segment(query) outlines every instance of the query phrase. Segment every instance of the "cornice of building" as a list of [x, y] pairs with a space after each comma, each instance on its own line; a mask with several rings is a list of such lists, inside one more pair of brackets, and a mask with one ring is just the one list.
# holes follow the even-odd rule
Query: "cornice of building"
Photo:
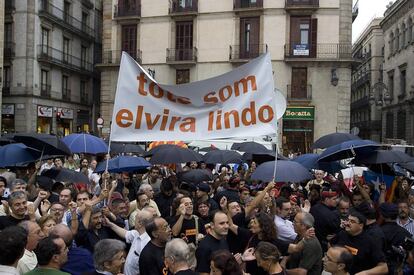
[[383, 30], [387, 30], [393, 25], [406, 15], [408, 12], [414, 8], [414, 0], [396, 0], [392, 5], [388, 7], [384, 14], [384, 18], [381, 22], [380, 24]]
[[365, 29], [360, 35], [357, 40], [353, 43], [353, 50], [359, 47], [367, 38], [372, 32], [373, 30], [377, 29], [381, 29], [380, 23], [383, 19], [383, 17], [379, 17], [372, 19]]

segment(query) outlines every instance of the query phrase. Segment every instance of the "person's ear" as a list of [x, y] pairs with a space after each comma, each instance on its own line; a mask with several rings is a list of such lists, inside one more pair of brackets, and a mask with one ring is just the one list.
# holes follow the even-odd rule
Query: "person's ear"
[[338, 270], [344, 270], [345, 268], [345, 264], [343, 263], [338, 263], [337, 267], [338, 265]]

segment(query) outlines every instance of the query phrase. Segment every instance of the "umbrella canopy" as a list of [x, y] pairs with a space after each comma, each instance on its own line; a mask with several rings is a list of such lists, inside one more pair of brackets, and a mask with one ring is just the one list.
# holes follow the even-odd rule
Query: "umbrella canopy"
[[[108, 161], [108, 172], [114, 173], [129, 172], [146, 169], [147, 168], [151, 166], [151, 164], [143, 158], [142, 157], [126, 156], [118, 156], [120, 157], [113, 158]], [[97, 166], [95, 170], [96, 173], [102, 173], [105, 171], [106, 165], [106, 161], [101, 161]]]
[[313, 149], [321, 148], [322, 149], [327, 148], [331, 146], [339, 144], [346, 141], [355, 140], [362, 140], [359, 137], [352, 134], [346, 133], [332, 133], [322, 137], [315, 141], [313, 145], [310, 147]]
[[256, 142], [250, 141], [252, 142], [248, 142], [234, 143], [231, 148], [233, 150], [242, 151], [240, 152], [254, 153], [265, 152], [269, 151], [264, 145]]
[[353, 159], [353, 163], [358, 164], [371, 164], [392, 163], [402, 163], [414, 161], [414, 158], [405, 153], [401, 151], [395, 150], [376, 150], [364, 155], [360, 154]]
[[[262, 151], [255, 153], [244, 153], [243, 156], [242, 155], [244, 161], [253, 161], [257, 163], [258, 164], [260, 164], [264, 162], [271, 161], [275, 160], [275, 152], [270, 150], [265, 149], [267, 150], [266, 151]], [[288, 158], [287, 158], [282, 155], [278, 154], [277, 157], [278, 160], [288, 160]]]
[[52, 168], [43, 172], [42, 175], [43, 176], [53, 179], [56, 181], [63, 182], [84, 183], [89, 184], [89, 181], [88, 176], [80, 172], [64, 168]]
[[133, 153], [140, 154], [144, 154], [145, 152], [140, 145], [136, 144], [126, 143], [118, 143], [112, 142], [114, 143], [111, 143], [110, 153], [114, 154]]
[[319, 156], [319, 154], [315, 154], [309, 153], [311, 154], [303, 154], [292, 160], [301, 164], [306, 168], [310, 170], [311, 169], [316, 169], [325, 171], [331, 174], [333, 174], [345, 168], [339, 161], [325, 162], [318, 162]]
[[242, 157], [238, 152], [230, 150], [213, 150], [213, 151], [206, 153], [202, 158], [203, 161], [208, 164], [215, 164], [219, 163], [222, 164], [237, 163], [241, 163], [242, 161]]
[[198, 151], [201, 152], [209, 152], [214, 151], [219, 149], [213, 146], [208, 146], [210, 147], [204, 147], [199, 149]]
[[155, 164], [164, 164], [179, 163], [183, 163], [191, 161], [196, 161], [198, 162], [202, 160], [202, 155], [192, 150], [187, 148], [183, 148], [176, 145], [171, 145], [167, 144], [165, 145], [160, 145], [154, 148], [147, 152], [146, 156], [151, 156], [150, 163]]
[[40, 133], [22, 133], [20, 134], [15, 134], [11, 137], [17, 142], [22, 143], [32, 148], [34, 148], [40, 151], [45, 155], [70, 155], [72, 151], [68, 147], [59, 137], [52, 135]]
[[[286, 160], [278, 160], [276, 164], [276, 175], [275, 182], [300, 182], [306, 180], [313, 178], [312, 177], [311, 173], [302, 165], [297, 162]], [[275, 161], [271, 161], [260, 164], [253, 173], [251, 177], [252, 179], [266, 181], [272, 181], [274, 172]]]
[[9, 167], [18, 165], [22, 163], [32, 162], [37, 160], [40, 157], [41, 153], [40, 151], [29, 147], [21, 143], [14, 143], [6, 145], [0, 147], [0, 167]]
[[83, 134], [71, 134], [63, 138], [62, 140], [69, 148], [73, 153], [79, 153], [94, 154], [107, 153], [108, 147], [104, 140], [98, 137], [88, 134], [81, 133]]
[[196, 185], [201, 182], [207, 181], [211, 181], [213, 180], [213, 176], [211, 171], [206, 169], [193, 169], [188, 171], [184, 172], [178, 174], [178, 179], [182, 182], [184, 182], [191, 183]]
[[319, 160], [320, 161], [326, 162], [354, 157], [358, 154], [367, 154], [372, 151], [377, 150], [380, 145], [374, 141], [368, 140], [349, 140], [351, 141], [346, 141], [328, 148], [320, 155]]
[[399, 166], [400, 166], [405, 169], [412, 173], [414, 173], [414, 161], [410, 161], [412, 162], [408, 162], [399, 164]]

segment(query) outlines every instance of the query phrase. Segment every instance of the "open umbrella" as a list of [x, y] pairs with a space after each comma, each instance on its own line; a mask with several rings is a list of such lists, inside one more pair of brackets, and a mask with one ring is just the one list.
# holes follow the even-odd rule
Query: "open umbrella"
[[62, 140], [69, 148], [73, 153], [79, 153], [94, 154], [107, 153], [108, 147], [104, 140], [98, 137], [88, 134], [81, 133], [83, 134], [71, 134], [63, 138]]
[[328, 148], [320, 154], [319, 161], [327, 162], [337, 160], [355, 157], [358, 153], [359, 154], [365, 155], [381, 146], [379, 144], [373, 141], [369, 140], [349, 140], [351, 141], [346, 141]]
[[[302, 165], [297, 162], [286, 160], [278, 160], [276, 164], [276, 175], [275, 182], [300, 182], [306, 180], [313, 178], [312, 177], [311, 173]], [[251, 177], [252, 179], [266, 181], [271, 181], [273, 178], [275, 163], [275, 161], [271, 161], [260, 164], [253, 173]]]
[[306, 168], [310, 170], [312, 169], [316, 169], [325, 171], [331, 174], [333, 174], [345, 168], [339, 161], [325, 162], [318, 162], [319, 156], [319, 154], [313, 154], [311, 153], [307, 154], [303, 154], [292, 160], [301, 164]]
[[196, 161], [198, 162], [202, 160], [202, 155], [192, 150], [187, 148], [183, 148], [175, 145], [164, 144], [166, 145], [160, 145], [154, 148], [147, 152], [146, 156], [151, 155], [150, 163], [155, 164], [166, 164], [179, 163], [183, 163], [191, 161]]
[[[126, 156], [118, 156], [120, 157], [113, 158], [108, 161], [108, 172], [114, 173], [129, 172], [141, 170], [145, 169], [151, 166], [151, 164], [143, 158], [142, 157]], [[95, 173], [102, 173], [105, 171], [106, 167], [106, 161], [101, 161], [97, 166], [95, 170]]]
[[29, 147], [21, 143], [14, 143], [6, 145], [0, 147], [0, 167], [9, 167], [18, 165], [22, 163], [32, 162], [37, 160], [40, 157], [41, 153], [40, 151]]
[[11, 138], [17, 142], [22, 143], [32, 148], [34, 148], [40, 151], [45, 155], [70, 155], [71, 151], [65, 143], [58, 137], [53, 135], [41, 133], [20, 133], [18, 134], [13, 134]]
[[414, 161], [414, 158], [405, 153], [401, 151], [395, 150], [374, 150], [376, 151], [368, 152], [369, 153], [363, 155], [361, 154], [357, 155], [353, 161], [352, 162], [358, 165], [363, 164], [371, 164], [394, 163], [402, 163]]
[[178, 174], [178, 178], [181, 182], [185, 182], [194, 184], [196, 185], [201, 182], [207, 181], [211, 181], [213, 180], [213, 176], [211, 171], [206, 169], [191, 169], [191, 170], [184, 172], [182, 172]]
[[[242, 157], [244, 161], [253, 161], [259, 164], [269, 161], [271, 161], [275, 160], [275, 152], [270, 150], [265, 149], [267, 150], [265, 151], [261, 151], [254, 153], [244, 153]], [[278, 154], [277, 157], [278, 160], [288, 160], [288, 158], [287, 158], [282, 155]]]
[[410, 161], [412, 162], [408, 162], [399, 164], [399, 166], [400, 166], [405, 169], [412, 173], [414, 173], [414, 161]]
[[41, 175], [55, 180], [56, 181], [63, 182], [84, 183], [89, 184], [89, 181], [88, 176], [80, 172], [64, 168], [50, 168], [52, 169], [45, 170]]
[[205, 163], [210, 164], [215, 164], [219, 163], [222, 164], [237, 163], [241, 163], [242, 161], [242, 157], [238, 152], [230, 150], [213, 150], [213, 151], [206, 153], [202, 158]]
[[268, 150], [264, 145], [256, 142], [250, 141], [248, 142], [234, 143], [231, 148], [233, 150], [235, 150], [243, 152], [252, 153], [267, 152]]
[[200, 152], [209, 152], [214, 151], [219, 149], [213, 146], [208, 146], [210, 147], [203, 147], [197, 150]]
[[114, 154], [133, 153], [140, 154], [144, 154], [145, 152], [143, 148], [139, 145], [138, 144], [124, 143], [118, 143], [112, 142], [111, 144], [110, 153]]
[[327, 148], [331, 146], [339, 144], [346, 141], [353, 140], [362, 140], [359, 137], [349, 133], [333, 133], [323, 136], [314, 142], [314, 144], [310, 147], [313, 149], [321, 148], [322, 149]]

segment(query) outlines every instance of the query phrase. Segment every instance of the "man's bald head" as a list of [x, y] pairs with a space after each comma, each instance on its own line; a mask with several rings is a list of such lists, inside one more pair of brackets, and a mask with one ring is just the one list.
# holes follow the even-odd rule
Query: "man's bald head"
[[53, 236], [59, 237], [63, 239], [64, 240], [67, 247], [70, 248], [72, 244], [73, 239], [73, 235], [69, 227], [63, 224], [58, 224], [52, 229], [53, 230], [49, 233]]
[[145, 209], [140, 211], [136, 214], [135, 225], [135, 229], [142, 228], [140, 227], [145, 228], [146, 223], [147, 224], [154, 219], [153, 212]]

